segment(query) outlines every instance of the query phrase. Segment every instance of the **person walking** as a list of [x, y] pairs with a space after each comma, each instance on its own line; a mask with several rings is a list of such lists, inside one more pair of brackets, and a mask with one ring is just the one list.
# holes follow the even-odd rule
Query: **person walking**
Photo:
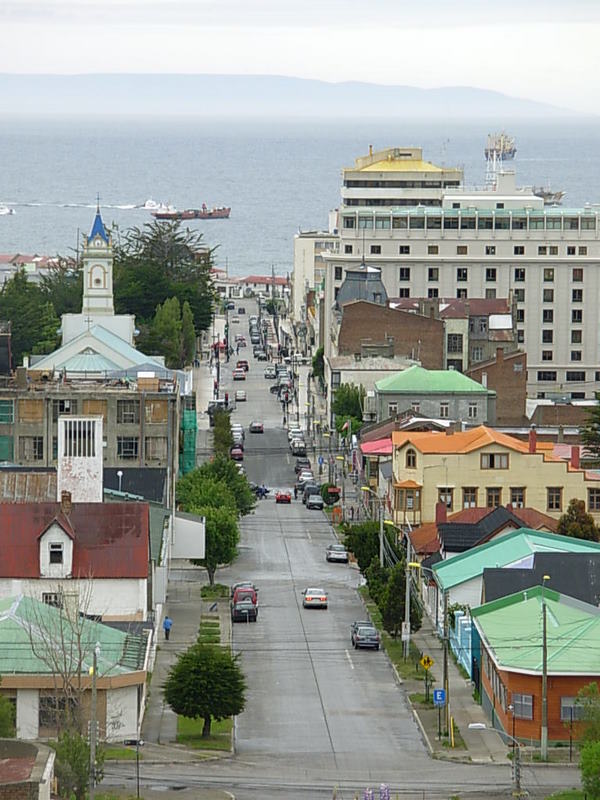
[[170, 617], [166, 615], [163, 622], [163, 627], [165, 638], [168, 641], [170, 637], [170, 634], [173, 623]]

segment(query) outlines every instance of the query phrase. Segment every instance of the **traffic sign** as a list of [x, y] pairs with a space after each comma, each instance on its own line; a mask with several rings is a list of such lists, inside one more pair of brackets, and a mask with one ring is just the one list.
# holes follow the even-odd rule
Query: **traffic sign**
[[323, 456], [319, 456], [318, 461], [319, 465], [322, 465], [324, 463], [324, 459]]
[[434, 689], [433, 694], [433, 701], [435, 706], [444, 706], [446, 703], [446, 694], [445, 689]]
[[423, 655], [420, 661], [421, 664], [425, 670], [429, 670], [433, 665], [434, 663], [433, 659], [428, 655]]
[[402, 622], [401, 638], [401, 642], [410, 641], [410, 622]]

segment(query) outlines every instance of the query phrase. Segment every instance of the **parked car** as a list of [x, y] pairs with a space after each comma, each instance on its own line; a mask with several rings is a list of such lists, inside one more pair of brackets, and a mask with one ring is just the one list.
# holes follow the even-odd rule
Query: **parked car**
[[317, 495], [321, 496], [320, 492], [321, 488], [317, 483], [313, 481], [308, 481], [302, 488], [302, 503], [306, 504], [309, 496], [313, 495]]
[[263, 362], [268, 360], [268, 358], [267, 354], [264, 350], [260, 350], [256, 355], [256, 359]]
[[258, 421], [252, 421], [249, 426], [249, 431], [252, 433], [264, 433], [264, 426], [262, 422]]
[[236, 402], [245, 401], [247, 400], [247, 396], [245, 391], [243, 390], [237, 390], [235, 393], [235, 398]]
[[234, 445], [230, 451], [230, 458], [235, 461], [242, 461], [244, 457], [244, 453], [242, 448], [238, 445]]
[[352, 631], [351, 636], [352, 645], [355, 649], [362, 648], [372, 648], [379, 651], [380, 645], [380, 636], [377, 630], [371, 626], [361, 626]]
[[250, 588], [254, 590], [254, 591], [258, 591], [254, 585], [252, 581], [246, 580], [247, 581], [242, 581], [234, 583], [230, 588], [230, 598], [233, 598], [235, 593], [237, 589], [242, 588]]
[[242, 439], [245, 438], [245, 435], [243, 426], [239, 423], [231, 423], [231, 430], [233, 435], [239, 434], [242, 438]]
[[232, 301], [230, 301], [225, 304], [226, 311], [227, 310], [235, 310], [235, 303]]
[[235, 324], [239, 324], [240, 322], [239, 317], [237, 316], [232, 316], [231, 321], [231, 323]]
[[241, 368], [237, 368], [233, 370], [232, 376], [234, 381], [238, 380], [242, 380], [245, 381], [246, 379], [246, 371]]
[[237, 313], [241, 315], [245, 315], [246, 313], [245, 307], [238, 307], [237, 312]]
[[242, 463], [236, 462], [236, 467], [240, 475], [246, 475], [246, 471]]
[[274, 367], [270, 366], [267, 366], [264, 371], [264, 375], [265, 379], [272, 379], [276, 378], [276, 373]]
[[291, 493], [286, 490], [278, 490], [275, 495], [275, 503], [291, 503]]
[[324, 510], [324, 502], [321, 494], [317, 493], [312, 493], [307, 496], [306, 504], [306, 508], [310, 510], [313, 509], [320, 510]]
[[340, 544], [331, 544], [326, 549], [326, 561], [330, 562], [333, 561], [337, 561], [341, 562], [348, 563], [348, 552], [344, 546]]
[[288, 439], [289, 443], [292, 439], [299, 438], [303, 438], [304, 432], [298, 427], [288, 428]]
[[237, 432], [232, 432], [233, 446], [240, 447], [243, 451], [244, 447], [244, 439], [242, 435], [241, 435]]
[[232, 603], [237, 603], [244, 599], [249, 600], [255, 605], [258, 605], [258, 589], [251, 584], [236, 586], [232, 596]]
[[322, 608], [327, 609], [328, 605], [328, 596], [323, 588], [317, 588], [311, 587], [305, 589], [302, 594], [303, 596], [303, 608]]
[[231, 619], [232, 623], [239, 622], [256, 622], [258, 615], [258, 607], [246, 598], [236, 603], [231, 603]]
[[306, 456], [306, 445], [303, 439], [293, 439], [290, 445], [292, 455], [297, 456]]
[[359, 627], [371, 627], [375, 629], [375, 626], [373, 622], [369, 620], [355, 620], [351, 626], [351, 636]]
[[306, 483], [308, 482], [315, 483], [314, 475], [311, 470], [307, 470], [305, 469], [300, 472], [298, 476], [298, 483]]

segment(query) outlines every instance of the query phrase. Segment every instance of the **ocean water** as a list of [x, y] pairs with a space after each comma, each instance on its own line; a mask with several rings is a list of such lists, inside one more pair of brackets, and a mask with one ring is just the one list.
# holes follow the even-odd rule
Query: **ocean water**
[[[15, 208], [16, 215], [0, 217], [0, 253], [70, 254], [76, 250], [78, 232], [89, 232], [98, 193], [105, 223], [115, 223], [121, 231], [152, 221], [149, 211], [136, 208], [150, 198], [181, 208], [220, 205], [232, 206], [231, 219], [190, 222], [210, 246], [217, 246], [216, 263], [236, 275], [271, 272], [284, 275], [292, 269], [294, 232], [326, 228], [328, 211], [339, 204], [341, 169], [368, 152], [369, 143], [376, 149], [392, 146], [423, 146], [425, 159], [465, 168], [465, 183], [483, 185], [485, 173], [484, 149], [487, 133], [494, 129], [489, 122], [404, 122], [400, 120], [326, 120], [110, 119], [0, 119], [0, 202]], [[517, 155], [513, 163], [519, 185], [548, 185], [566, 191], [563, 207], [579, 207], [587, 203], [600, 203], [600, 121], [503, 122], [502, 127], [517, 138]]]

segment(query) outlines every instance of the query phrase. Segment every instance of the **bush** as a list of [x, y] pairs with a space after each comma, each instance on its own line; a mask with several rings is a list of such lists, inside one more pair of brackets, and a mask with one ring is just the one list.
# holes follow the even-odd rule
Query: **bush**
[[581, 749], [579, 764], [580, 768], [582, 785], [586, 794], [593, 800], [600, 798], [600, 741], [586, 743]]

